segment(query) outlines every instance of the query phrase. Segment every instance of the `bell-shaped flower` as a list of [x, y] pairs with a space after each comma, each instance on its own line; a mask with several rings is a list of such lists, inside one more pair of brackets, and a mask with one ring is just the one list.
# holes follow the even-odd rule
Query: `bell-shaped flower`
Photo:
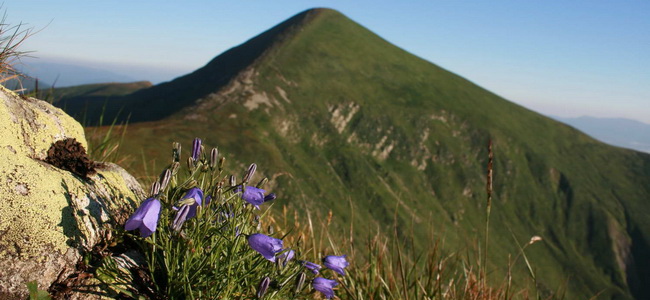
[[[266, 190], [251, 186], [246, 186], [243, 190], [241, 198], [255, 207], [259, 209], [259, 205], [263, 204], [265, 202], [273, 200], [276, 198], [276, 194], [272, 193], [266, 196], [264, 194]], [[242, 191], [241, 187], [237, 190], [240, 192]]]
[[314, 289], [321, 292], [325, 295], [326, 299], [330, 299], [334, 296], [334, 292], [333, 288], [339, 284], [334, 280], [326, 279], [321, 277], [317, 277], [312, 281], [312, 285]]
[[263, 234], [256, 233], [251, 235], [247, 237], [248, 245], [254, 250], [260, 253], [263, 257], [272, 262], [276, 262], [276, 254], [282, 251], [283, 244], [282, 240], [270, 237]]
[[181, 201], [188, 199], [194, 199], [194, 203], [188, 204], [190, 208], [187, 214], [187, 220], [196, 216], [197, 207], [201, 205], [203, 201], [203, 192], [200, 188], [194, 187], [196, 188], [192, 188], [182, 197]]
[[302, 265], [306, 268], [310, 270], [313, 274], [318, 274], [320, 269], [322, 268], [321, 266], [315, 263], [307, 261], [301, 261]]
[[272, 193], [268, 194], [268, 195], [264, 197], [264, 202], [271, 201], [277, 198], [276, 194], [275, 193]]
[[155, 198], [149, 198], [144, 200], [138, 209], [128, 219], [125, 224], [125, 230], [132, 230], [139, 229], [141, 237], [147, 237], [151, 235], [156, 229], [161, 209], [161, 204], [159, 200]]
[[288, 262], [294, 258], [295, 256], [295, 251], [293, 250], [288, 250], [288, 251], [281, 253], [278, 257], [280, 260], [282, 264], [282, 266], [286, 266]]
[[172, 208], [177, 211], [176, 215], [172, 223], [172, 229], [178, 232], [185, 221], [196, 216], [198, 206], [202, 205], [203, 199], [203, 191], [199, 188], [195, 187], [188, 190], [186, 194], [177, 202], [182, 204], [180, 204], [180, 208], [176, 207]]
[[332, 256], [327, 256], [323, 259], [323, 263], [325, 267], [332, 270], [341, 275], [345, 275], [344, 268], [348, 267], [350, 263], [346, 261], [346, 255], [339, 256], [335, 256], [331, 255]]
[[186, 193], [177, 203], [181, 208], [174, 206], [173, 209], [178, 210], [186, 205], [190, 207], [187, 215], [186, 219], [192, 218], [192, 217], [196, 216], [197, 207], [203, 204], [203, 192], [199, 187], [194, 187], [187, 191]]

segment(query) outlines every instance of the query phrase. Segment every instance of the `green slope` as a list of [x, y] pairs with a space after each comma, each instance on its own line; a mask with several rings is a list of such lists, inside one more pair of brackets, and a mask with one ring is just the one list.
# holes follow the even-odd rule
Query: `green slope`
[[[223, 54], [228, 58], [244, 57], [224, 75], [214, 66], [225, 61], [222, 55], [201, 69], [164, 85], [154, 87], [115, 101], [140, 116], [130, 126], [122, 148], [136, 156], [154, 159], [160, 169], [167, 163], [171, 141], [184, 141], [186, 149], [195, 135], [231, 154], [243, 165], [255, 161], [270, 179], [281, 203], [325, 214], [330, 208], [343, 228], [352, 221], [359, 237], [391, 226], [396, 216], [399, 231], [406, 239], [412, 229], [418, 245], [424, 245], [432, 228], [449, 249], [471, 248], [484, 231], [485, 212], [486, 141], [493, 140], [495, 156], [495, 197], [492, 208], [490, 248], [492, 279], [501, 280], [509, 255], [518, 253], [512, 234], [522, 242], [540, 234], [545, 242], [529, 247], [528, 254], [538, 273], [542, 290], [551, 291], [567, 282], [567, 299], [584, 299], [600, 293], [599, 299], [646, 299], [650, 296], [649, 219], [650, 155], [606, 146], [571, 128], [505, 100], [460, 77], [408, 53], [386, 41], [337, 12], [324, 9], [306, 11], [246, 43]], [[524, 266], [517, 266], [516, 275], [525, 276]], [[136, 172], [142, 169], [141, 160], [131, 167]]]
[[58, 88], [52, 89], [52, 96], [56, 99], [68, 99], [80, 97], [103, 97], [127, 95], [135, 92], [139, 90], [151, 87], [153, 83], [146, 81], [138, 81], [140, 82], [120, 83], [108, 83], [90, 84], [68, 87]]

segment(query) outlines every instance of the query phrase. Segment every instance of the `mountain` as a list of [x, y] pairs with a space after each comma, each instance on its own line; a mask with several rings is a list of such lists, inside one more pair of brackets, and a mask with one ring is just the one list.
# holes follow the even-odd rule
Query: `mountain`
[[[598, 299], [650, 299], [650, 219], [646, 217], [650, 207], [650, 155], [608, 146], [572, 128], [507, 101], [461, 77], [396, 47], [338, 12], [324, 8], [305, 11], [216, 57], [202, 68], [174, 80], [129, 94], [100, 101], [93, 99], [62, 99], [58, 104], [74, 115], [98, 119], [104, 106], [103, 120], [130, 120], [120, 150], [136, 158], [130, 171], [150, 176], [169, 163], [170, 146], [173, 141], [183, 142], [185, 151], [194, 137], [202, 137], [207, 145], [218, 146], [232, 164], [244, 169], [247, 163], [257, 162], [259, 171], [272, 180], [269, 189], [279, 195], [275, 207], [286, 205], [324, 217], [331, 209], [335, 223], [347, 229], [351, 223], [359, 241], [378, 230], [386, 232], [396, 229], [407, 252], [412, 231], [415, 247], [421, 249], [431, 238], [431, 231], [450, 249], [473, 249], [484, 231], [486, 203], [485, 196], [488, 140], [494, 144], [494, 198], [492, 204], [488, 269], [494, 280], [504, 278], [509, 259], [520, 251], [513, 237], [522, 242], [537, 234], [545, 240], [525, 250], [535, 269], [542, 295], [565, 286], [567, 299], [585, 299], [599, 294]], [[525, 266], [517, 264], [512, 269], [518, 278], [527, 278]]]
[[644, 152], [650, 153], [650, 125], [639, 121], [621, 118], [600, 118], [585, 116], [575, 118], [571, 118], [553, 117], [553, 118], [584, 132], [589, 135], [601, 141], [612, 145]]

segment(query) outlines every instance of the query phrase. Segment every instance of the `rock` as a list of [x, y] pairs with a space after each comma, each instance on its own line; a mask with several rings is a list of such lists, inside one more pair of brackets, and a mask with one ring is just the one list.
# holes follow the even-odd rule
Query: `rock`
[[[48, 151], [58, 140], [78, 152], [88, 147], [82, 126], [72, 118], [59, 109], [43, 101], [32, 98], [22, 98], [0, 86], [0, 194], [2, 198], [0, 202], [0, 271], [0, 299], [12, 299], [25, 298], [27, 294], [26, 283], [35, 279], [40, 289], [46, 289], [58, 278], [64, 278], [73, 272], [83, 253], [90, 249], [104, 238], [116, 224], [123, 224], [127, 214], [145, 195], [138, 182], [119, 166], [112, 164], [97, 164], [92, 172], [82, 175], [48, 164]], [[71, 139], [75, 139], [78, 144], [71, 144]]]

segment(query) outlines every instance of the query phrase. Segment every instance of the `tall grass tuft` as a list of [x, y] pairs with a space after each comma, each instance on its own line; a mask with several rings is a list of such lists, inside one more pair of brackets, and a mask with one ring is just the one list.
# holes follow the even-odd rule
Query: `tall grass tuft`
[[1, 19], [0, 20], [0, 85], [10, 80], [15, 79], [19, 80], [20, 73], [14, 68], [14, 66], [20, 58], [28, 54], [26, 51], [19, 51], [18, 49], [23, 42], [33, 34], [32, 28], [25, 28], [25, 24], [21, 23], [14, 25], [8, 24], [6, 21], [7, 16], [5, 10]]

